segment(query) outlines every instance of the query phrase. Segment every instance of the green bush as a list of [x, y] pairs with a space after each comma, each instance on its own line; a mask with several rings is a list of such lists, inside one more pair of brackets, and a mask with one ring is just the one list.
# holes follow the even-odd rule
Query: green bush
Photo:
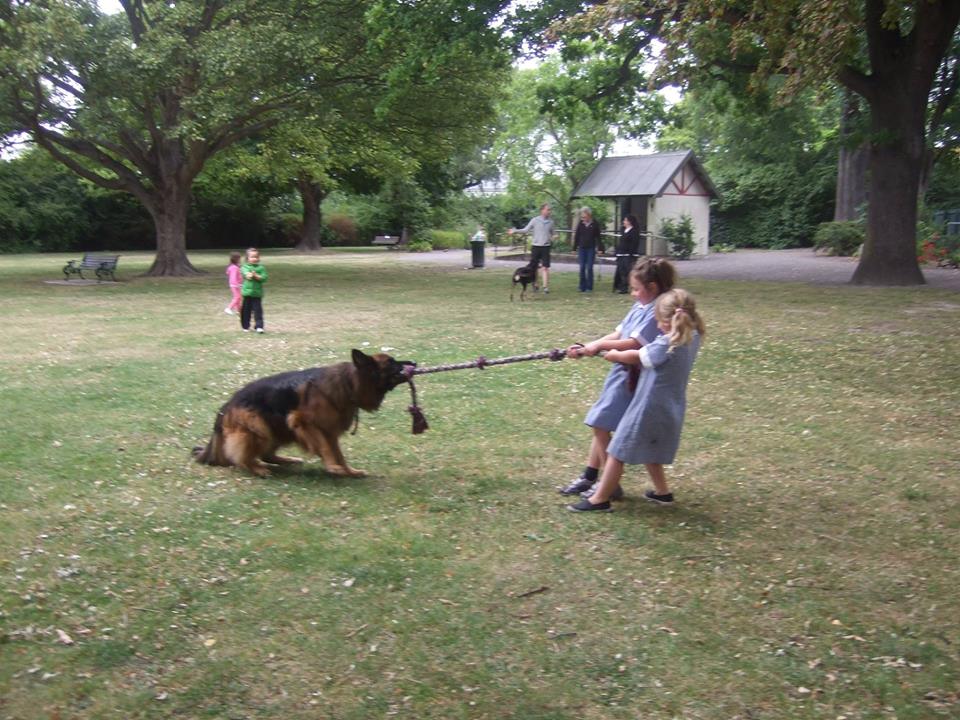
[[329, 241], [325, 244], [340, 246], [353, 246], [358, 244], [358, 231], [357, 224], [351, 216], [343, 213], [330, 213], [325, 218], [325, 224], [329, 232]]
[[681, 260], [689, 259], [695, 247], [692, 218], [689, 214], [684, 213], [677, 219], [666, 218], [660, 222], [659, 234], [665, 238], [672, 256]]
[[467, 238], [464, 232], [440, 230], [431, 229], [426, 231], [421, 239], [426, 241], [431, 245], [433, 249], [461, 249], [466, 246]]
[[865, 235], [863, 224], [855, 221], [841, 221], [839, 222], [826, 222], [819, 225], [814, 234], [814, 249], [831, 255], [842, 256], [851, 256], [855, 254], [864, 241]]
[[429, 241], [424, 239], [418, 239], [409, 243], [407, 250], [410, 252], [429, 252], [433, 250], [433, 247]]

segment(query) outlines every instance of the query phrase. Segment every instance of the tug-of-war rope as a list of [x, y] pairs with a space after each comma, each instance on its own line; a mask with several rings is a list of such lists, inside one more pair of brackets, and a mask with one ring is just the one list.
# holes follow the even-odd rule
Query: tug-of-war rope
[[416, 389], [413, 380], [413, 376], [457, 370], [477, 368], [482, 370], [487, 367], [526, 361], [545, 359], [556, 361], [563, 360], [566, 356], [566, 350], [556, 348], [549, 351], [491, 359], [481, 356], [475, 360], [467, 362], [426, 367], [417, 367], [415, 363], [407, 365], [405, 370], [411, 390], [411, 404], [408, 408], [413, 420], [413, 435], [422, 433], [429, 428], [426, 418], [417, 403]]

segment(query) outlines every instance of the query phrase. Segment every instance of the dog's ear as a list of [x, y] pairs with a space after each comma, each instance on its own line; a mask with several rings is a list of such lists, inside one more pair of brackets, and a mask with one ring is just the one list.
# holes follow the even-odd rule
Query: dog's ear
[[353, 364], [359, 369], [369, 369], [374, 368], [375, 370], [376, 363], [373, 358], [369, 356], [357, 349], [353, 349], [351, 350]]

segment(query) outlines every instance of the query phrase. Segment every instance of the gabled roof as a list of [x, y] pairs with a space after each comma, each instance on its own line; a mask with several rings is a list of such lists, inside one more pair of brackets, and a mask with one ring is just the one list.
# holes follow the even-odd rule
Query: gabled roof
[[670, 181], [686, 163], [690, 163], [707, 190], [715, 197], [719, 197], [719, 193], [693, 152], [689, 151], [670, 152], [642, 155], [603, 158], [573, 193], [573, 197], [603, 197], [658, 196], [662, 194]]

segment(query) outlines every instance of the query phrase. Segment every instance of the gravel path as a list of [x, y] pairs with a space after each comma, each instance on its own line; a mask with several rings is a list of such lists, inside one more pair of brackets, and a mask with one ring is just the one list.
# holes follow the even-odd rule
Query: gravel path
[[[832, 257], [815, 254], [811, 249], [769, 250], [740, 249], [733, 253], [716, 253], [701, 259], [677, 262], [680, 276], [723, 280], [809, 283], [815, 285], [841, 285], [849, 282], [857, 263], [851, 258]], [[397, 261], [441, 264], [468, 268], [472, 262], [470, 252], [465, 249], [424, 253], [395, 253]], [[960, 270], [926, 267], [922, 270], [929, 287], [960, 292]], [[484, 272], [518, 264], [517, 258], [497, 259], [488, 247]], [[551, 270], [563, 272], [576, 272], [576, 262], [561, 262], [555, 258]], [[605, 278], [609, 268], [604, 265]]]

